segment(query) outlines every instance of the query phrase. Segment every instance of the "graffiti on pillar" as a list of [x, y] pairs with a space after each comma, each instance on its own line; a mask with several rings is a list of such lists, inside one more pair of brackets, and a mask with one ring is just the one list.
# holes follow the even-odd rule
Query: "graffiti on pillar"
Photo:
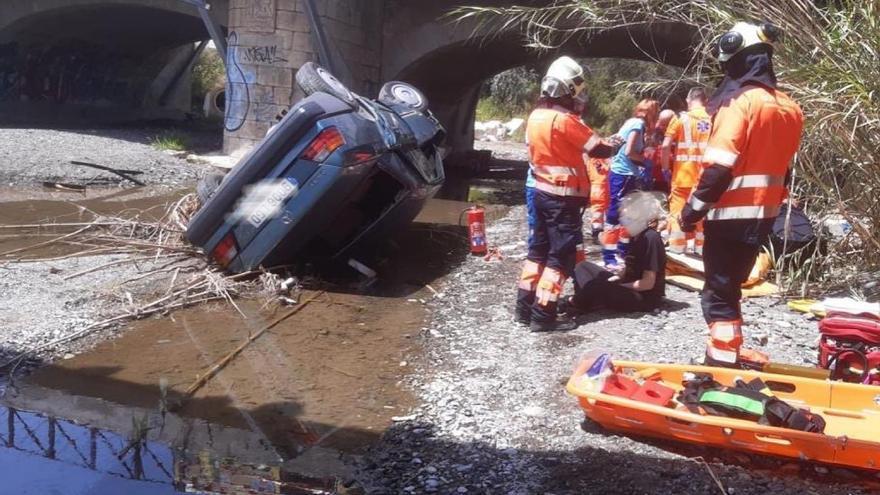
[[228, 39], [227, 62], [226, 66], [227, 74], [227, 101], [224, 123], [225, 129], [230, 132], [236, 132], [244, 126], [251, 106], [251, 87], [256, 81], [256, 75], [252, 68], [242, 67], [239, 58], [240, 47], [239, 42], [239, 35], [233, 30], [229, 35]]
[[242, 58], [245, 62], [259, 64], [265, 64], [270, 65], [286, 63], [288, 60], [279, 55], [277, 46], [273, 45], [271, 46], [262, 46], [246, 47], [242, 48]]
[[0, 45], [0, 101], [47, 101], [59, 104], [68, 103], [92, 103], [100, 101], [119, 103], [131, 103], [137, 100], [133, 86], [137, 77], [132, 68], [138, 66], [123, 55], [101, 46], [71, 41], [49, 45], [35, 45], [24, 48], [15, 42]]
[[250, 29], [268, 32], [274, 31], [275, 26], [276, 0], [250, 0], [244, 14], [244, 25]]

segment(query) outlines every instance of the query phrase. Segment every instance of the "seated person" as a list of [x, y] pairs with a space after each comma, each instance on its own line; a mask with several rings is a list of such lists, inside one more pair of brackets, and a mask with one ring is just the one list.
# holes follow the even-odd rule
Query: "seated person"
[[591, 262], [582, 262], [576, 267], [574, 276], [575, 294], [566, 301], [567, 311], [584, 312], [601, 307], [619, 311], [650, 311], [660, 306], [665, 295], [665, 275], [666, 257], [663, 239], [657, 229], [660, 219], [665, 216], [659, 200], [649, 192], [635, 192], [625, 197], [622, 203], [621, 222], [632, 237], [624, 268], [619, 276]]

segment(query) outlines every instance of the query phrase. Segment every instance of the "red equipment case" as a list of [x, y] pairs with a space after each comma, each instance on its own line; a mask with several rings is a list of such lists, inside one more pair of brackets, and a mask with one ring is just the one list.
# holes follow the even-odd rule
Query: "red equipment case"
[[[880, 368], [880, 320], [872, 316], [862, 315], [857, 316], [839, 313], [830, 313], [819, 322], [820, 337], [819, 350], [819, 366], [829, 370], [833, 364], [836, 372], [831, 375], [848, 381], [870, 383], [880, 385], [880, 374], [876, 373]], [[847, 372], [854, 368], [862, 371], [862, 375]], [[874, 374], [864, 373], [865, 362], [869, 370], [875, 370]]]

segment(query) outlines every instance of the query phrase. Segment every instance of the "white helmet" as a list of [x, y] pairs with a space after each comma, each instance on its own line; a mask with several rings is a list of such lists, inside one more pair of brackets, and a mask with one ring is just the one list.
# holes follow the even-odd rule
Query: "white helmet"
[[732, 29], [720, 37], [717, 44], [719, 61], [726, 62], [742, 50], [748, 47], [759, 44], [765, 44], [773, 46], [773, 43], [779, 40], [781, 36], [781, 30], [775, 25], [768, 23], [764, 23], [757, 25], [744, 22], [737, 22]]
[[556, 98], [564, 96], [569, 96], [576, 98], [584, 89], [586, 85], [583, 67], [573, 59], [567, 56], [562, 56], [554, 61], [550, 66], [541, 84], [541, 91], [542, 95]]

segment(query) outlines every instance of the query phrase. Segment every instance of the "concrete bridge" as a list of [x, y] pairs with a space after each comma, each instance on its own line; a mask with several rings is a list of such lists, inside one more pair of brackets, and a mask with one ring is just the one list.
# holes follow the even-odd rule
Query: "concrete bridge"
[[[0, 120], [6, 124], [21, 121], [48, 123], [67, 123], [72, 121], [105, 122], [146, 118], [182, 118], [190, 109], [190, 70], [197, 41], [209, 39], [208, 33], [195, 8], [179, 0], [4, 0], [0, 5]], [[221, 26], [228, 24], [229, 0], [216, 0], [211, 14]]]
[[[441, 17], [457, 5], [499, 5], [525, 2], [478, 0], [221, 0], [211, 2], [213, 19], [221, 26], [228, 39], [225, 149], [230, 152], [245, 150], [262, 138], [275, 115], [299, 97], [292, 77], [298, 67], [307, 61], [328, 57], [336, 74], [354, 90], [373, 97], [383, 81], [398, 79], [412, 82], [422, 89], [450, 133], [450, 141], [457, 150], [472, 146], [473, 116], [481, 83], [498, 72], [521, 65], [545, 63], [562, 52], [580, 57], [619, 57], [659, 61], [682, 66], [691, 55], [692, 32], [682, 26], [657, 24], [620, 28], [584, 41], [575, 40], [553, 53], [532, 51], [522, 48], [522, 40], [514, 36], [491, 37], [474, 36], [474, 25], [453, 23]], [[97, 56], [115, 56], [127, 62], [123, 83], [140, 84], [140, 92], [122, 92], [123, 84], [106, 84], [91, 90], [81, 74], [78, 80], [84, 95], [98, 99], [117, 96], [142, 109], [172, 107], [168, 84], [175, 81], [177, 102], [185, 98], [186, 89], [173, 77], [193, 53], [193, 43], [209, 36], [194, 7], [180, 0], [8, 0], [0, 4], [0, 48], [17, 43], [18, 57], [28, 45], [92, 46]], [[3, 58], [0, 52], [0, 102], [4, 101]], [[66, 89], [48, 84], [47, 91], [64, 97]], [[102, 65], [99, 58], [92, 63], [97, 71]], [[314, 16], [309, 15], [309, 2], [314, 8]], [[20, 58], [18, 68], [28, 66]], [[166, 101], [158, 102], [163, 93]]]

